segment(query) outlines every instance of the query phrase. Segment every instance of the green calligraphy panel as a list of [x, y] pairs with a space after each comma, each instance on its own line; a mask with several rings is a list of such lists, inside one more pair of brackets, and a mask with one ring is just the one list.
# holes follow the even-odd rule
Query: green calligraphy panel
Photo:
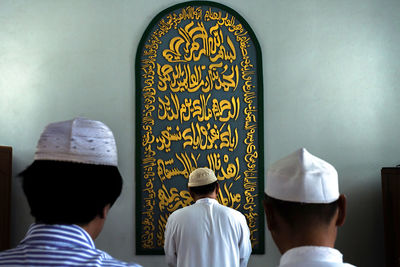
[[196, 1], [175, 5], [159, 13], [152, 21], [146, 30], [140, 42], [136, 57], [136, 248], [136, 254], [163, 254], [164, 232], [168, 216], [176, 210], [194, 203], [186, 187], [190, 172], [199, 167], [208, 167], [215, 171], [221, 188], [218, 194], [218, 201], [222, 204], [240, 211], [245, 215], [250, 230], [253, 252], [259, 254], [264, 253], [264, 218], [262, 204], [264, 182], [263, 151], [263, 95], [261, 51], [254, 33], [244, 19], [235, 11], [223, 5], [212, 2]]

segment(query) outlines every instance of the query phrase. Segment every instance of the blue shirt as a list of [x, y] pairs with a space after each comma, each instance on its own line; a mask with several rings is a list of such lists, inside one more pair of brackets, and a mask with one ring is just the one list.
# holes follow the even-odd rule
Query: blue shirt
[[77, 225], [57, 225], [33, 224], [29, 229], [25, 237], [17, 247], [6, 251], [0, 252], [0, 266], [57, 266], [105, 266], [109, 267], [126, 266], [141, 266], [133, 263], [127, 263], [114, 259], [108, 254], [100, 250], [96, 249], [92, 239], [86, 231]]

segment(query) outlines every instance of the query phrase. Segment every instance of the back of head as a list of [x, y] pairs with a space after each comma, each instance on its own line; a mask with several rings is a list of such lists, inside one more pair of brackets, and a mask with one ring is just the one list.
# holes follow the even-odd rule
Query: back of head
[[214, 171], [208, 168], [198, 168], [191, 173], [189, 177], [188, 187], [191, 193], [193, 193], [197, 196], [206, 196], [214, 192], [217, 187], [217, 179], [215, 175]]
[[35, 155], [35, 161], [25, 170], [21, 173], [23, 189], [31, 209], [31, 214], [35, 217], [36, 222], [52, 224], [84, 224], [88, 223], [97, 216], [102, 217], [104, 206], [113, 204], [120, 194], [122, 187], [122, 178], [117, 167], [117, 152], [114, 138], [110, 129], [101, 122], [80, 118], [49, 124], [45, 129], [40, 138]]
[[83, 225], [88, 223], [97, 216], [101, 217], [104, 207], [108, 204], [112, 205], [121, 193], [122, 185], [122, 178], [116, 166], [97, 165], [69, 162], [42, 160], [35, 160], [27, 169], [21, 173], [23, 189], [31, 209], [31, 213], [37, 222], [51, 224], [76, 224]]
[[312, 203], [303, 203], [287, 201], [272, 198], [265, 194], [265, 201], [270, 207], [274, 209], [279, 216], [289, 225], [293, 232], [305, 231], [308, 229], [312, 229], [318, 226], [323, 227], [328, 227], [332, 220], [338, 208], [338, 200], [334, 201], [331, 203], [318, 204]]
[[268, 170], [265, 197], [266, 203], [275, 210], [286, 223], [292, 228], [297, 231], [318, 226], [328, 226], [336, 212], [338, 207], [339, 192], [338, 187], [338, 177], [337, 172], [333, 166], [325, 161], [314, 156], [306, 150], [302, 148], [271, 165]]

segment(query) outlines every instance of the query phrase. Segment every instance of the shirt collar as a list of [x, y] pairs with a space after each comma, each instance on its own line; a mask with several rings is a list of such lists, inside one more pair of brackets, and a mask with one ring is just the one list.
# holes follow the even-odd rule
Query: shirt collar
[[280, 265], [282, 265], [296, 262], [313, 261], [323, 261], [328, 262], [343, 263], [343, 255], [337, 250], [333, 248], [328, 247], [312, 246], [302, 246], [300, 247], [293, 248], [285, 252], [282, 256], [280, 260]]
[[21, 242], [21, 244], [29, 245], [42, 246], [65, 247], [76, 247], [95, 248], [94, 242], [90, 236], [84, 229], [77, 225], [61, 225], [53, 224], [55, 225], [45, 224], [32, 224], [29, 229], [25, 237]]
[[198, 202], [199, 204], [202, 203], [211, 203], [209, 204], [213, 203], [217, 203], [219, 202], [215, 199], [211, 198], [202, 198], [198, 199], [195, 203], [197, 204]]

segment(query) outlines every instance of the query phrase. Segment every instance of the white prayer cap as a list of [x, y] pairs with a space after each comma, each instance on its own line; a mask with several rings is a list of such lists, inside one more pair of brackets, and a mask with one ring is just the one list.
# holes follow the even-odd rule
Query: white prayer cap
[[276, 199], [287, 201], [307, 203], [331, 203], [339, 198], [338, 179], [338, 175], [336, 170], [332, 165], [321, 159], [310, 154], [305, 148], [301, 148], [288, 156], [278, 161], [270, 166], [267, 173], [267, 180], [265, 193], [269, 196]]
[[195, 170], [189, 175], [189, 179], [188, 186], [190, 187], [194, 187], [206, 185], [210, 184], [216, 181], [217, 181], [214, 171], [208, 168], [199, 168]]
[[34, 159], [37, 160], [48, 160], [72, 162], [101, 165], [117, 166], [117, 150], [115, 140], [112, 132], [103, 122], [82, 118], [76, 118], [71, 120], [52, 123], [47, 125], [40, 137]]

